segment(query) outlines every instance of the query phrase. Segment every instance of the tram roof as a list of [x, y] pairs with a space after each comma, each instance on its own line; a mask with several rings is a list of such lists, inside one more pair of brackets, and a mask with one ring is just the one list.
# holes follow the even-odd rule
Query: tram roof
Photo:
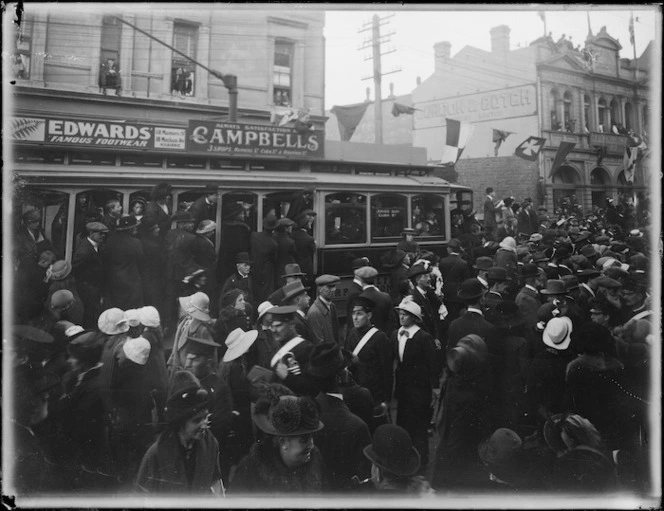
[[403, 145], [392, 145], [363, 143], [329, 140], [325, 140], [325, 161], [356, 163], [396, 165], [408, 165], [427, 166], [427, 152], [426, 148]]

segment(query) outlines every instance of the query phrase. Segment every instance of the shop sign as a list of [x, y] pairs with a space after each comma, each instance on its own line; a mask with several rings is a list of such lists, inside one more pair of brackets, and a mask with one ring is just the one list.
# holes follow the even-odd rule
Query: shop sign
[[445, 118], [452, 118], [460, 121], [475, 122], [530, 116], [536, 114], [536, 87], [532, 84], [484, 92], [415, 103], [416, 110], [414, 116], [414, 129], [421, 129], [439, 127], [445, 124]]
[[619, 135], [604, 133], [591, 132], [590, 137], [590, 147], [601, 146], [605, 146], [609, 152], [617, 152], [622, 153], [628, 142], [628, 137], [625, 135]]
[[198, 120], [190, 120], [187, 132], [187, 151], [192, 152], [214, 153], [220, 155], [276, 157], [319, 158], [324, 157], [324, 131], [318, 130], [299, 132], [295, 128]]
[[82, 120], [74, 120], [58, 118], [13, 117], [9, 120], [9, 138], [16, 142], [33, 142], [63, 146], [107, 148], [156, 149], [185, 150], [185, 129], [149, 126], [144, 124], [114, 121]]

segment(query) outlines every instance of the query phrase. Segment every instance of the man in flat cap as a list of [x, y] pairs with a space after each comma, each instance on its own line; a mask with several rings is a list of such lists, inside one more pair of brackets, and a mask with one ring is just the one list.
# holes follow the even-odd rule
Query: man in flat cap
[[72, 273], [76, 280], [78, 291], [84, 306], [84, 317], [82, 327], [87, 328], [96, 328], [98, 316], [101, 312], [104, 280], [104, 272], [101, 251], [109, 227], [100, 222], [91, 222], [86, 224], [87, 237], [80, 241], [74, 252], [72, 259]]
[[362, 293], [365, 284], [361, 277], [358, 274], [358, 270], [372, 265], [367, 257], [355, 258], [351, 263], [354, 277], [347, 294], [346, 295], [346, 323], [348, 326], [352, 307], [352, 299]]
[[373, 310], [373, 322], [376, 327], [386, 332], [392, 332], [398, 325], [398, 317], [393, 307], [391, 298], [389, 294], [381, 291], [375, 286], [375, 281], [378, 274], [378, 270], [371, 266], [366, 266], [357, 270], [356, 274], [358, 279], [363, 283], [363, 288], [362, 292], [359, 296], [364, 296], [370, 299], [374, 303]]
[[325, 342], [333, 342], [339, 345], [339, 325], [336, 307], [333, 301], [335, 294], [337, 284], [341, 281], [340, 277], [333, 275], [325, 274], [316, 278], [315, 282], [318, 292], [318, 296], [307, 312], [307, 320], [315, 334]]

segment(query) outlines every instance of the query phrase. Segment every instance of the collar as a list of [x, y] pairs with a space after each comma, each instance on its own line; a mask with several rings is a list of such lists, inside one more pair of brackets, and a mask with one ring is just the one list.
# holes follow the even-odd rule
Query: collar
[[340, 393], [335, 393], [327, 392], [326, 394], [329, 396], [336, 398], [342, 401], [343, 401], [343, 395]]
[[332, 302], [328, 300], [319, 295], [318, 298], [329, 310]]
[[425, 290], [421, 288], [418, 286], [416, 286], [416, 288], [422, 296], [426, 297], [427, 290]]
[[354, 278], [353, 281], [355, 283], [361, 288], [363, 288], [364, 284], [364, 283], [356, 278]]
[[491, 290], [490, 289], [489, 294], [493, 294], [498, 296], [502, 298], [502, 294], [498, 292]]
[[595, 292], [592, 289], [587, 283], [580, 283], [580, 287], [582, 287], [588, 290], [594, 298], [596, 296]]
[[451, 252], [447, 255], [454, 256], [459, 256], [459, 252]]
[[245, 274], [244, 274], [238, 270], [237, 273], [240, 277], [240, 278], [244, 279], [249, 277], [249, 273]]
[[405, 331], [409, 333], [409, 338], [412, 338], [420, 329], [420, 327], [416, 324], [414, 324], [406, 328], [401, 326], [398, 330], [398, 335], [402, 333], [401, 332]]
[[533, 291], [537, 293], [538, 293], [537, 289], [529, 284], [525, 284], [525, 286], [524, 287]]
[[87, 237], [87, 239], [94, 248], [96, 249], [98, 248], [100, 244], [97, 242], [93, 240], [89, 237]]
[[304, 312], [302, 310], [298, 309], [297, 309], [296, 313], [297, 312], [301, 317], [306, 318], [306, 316]]
[[488, 289], [489, 286], [487, 281], [482, 278], [478, 276], [476, 277], [484, 287]]
[[206, 204], [209, 206], [212, 206], [212, 203], [210, 202], [209, 201], [207, 197], [207, 195], [204, 199]]
[[373, 284], [368, 284], [364, 286], [363, 289], [364, 290], [371, 288], [374, 288], [378, 290], [378, 288]]
[[636, 314], [646, 310], [646, 303], [644, 300], [643, 304], [635, 309], [632, 310], [633, 313]]
[[467, 307], [467, 312], [470, 312], [478, 314], [482, 316], [484, 316], [483, 312], [479, 309], [474, 307], [469, 307], [471, 306]]
[[76, 385], [79, 385], [83, 380], [87, 374], [102, 367], [103, 363], [99, 362], [97, 364], [86, 371], [82, 373], [79, 374], [78, 377]]

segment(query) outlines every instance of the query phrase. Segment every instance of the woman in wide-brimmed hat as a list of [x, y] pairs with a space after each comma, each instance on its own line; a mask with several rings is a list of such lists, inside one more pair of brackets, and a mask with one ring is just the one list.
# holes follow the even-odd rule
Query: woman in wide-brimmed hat
[[74, 295], [74, 304], [68, 309], [67, 318], [60, 319], [68, 319], [75, 324], [83, 324], [84, 305], [79, 294], [74, 276], [71, 274], [72, 268], [70, 263], [64, 260], [58, 260], [51, 265], [46, 271], [46, 277], [48, 284], [47, 298], [45, 304], [46, 308], [49, 308], [52, 296], [59, 290], [68, 290]]
[[316, 403], [308, 397], [297, 397], [293, 395], [280, 395], [271, 387], [266, 390], [266, 397], [259, 399], [254, 410], [253, 421], [262, 433], [262, 438], [252, 446], [250, 452], [240, 463], [229, 489], [234, 495], [269, 495], [319, 493], [322, 488], [322, 458], [318, 449], [314, 444], [314, 434], [323, 428]]
[[[185, 354], [184, 347], [188, 337], [202, 338], [214, 343], [213, 328], [213, 321], [210, 315], [209, 306], [210, 302], [209, 298], [205, 293], [197, 292], [190, 296], [178, 298], [181, 311], [181, 317], [177, 326], [173, 343], [172, 351], [167, 363], [169, 370], [169, 379], [172, 380], [176, 371], [185, 367]], [[213, 358], [213, 363], [216, 367], [218, 363], [218, 357], [215, 351]]]
[[372, 463], [371, 480], [375, 488], [380, 491], [425, 495], [432, 495], [436, 493], [422, 476], [416, 475], [420, 465], [420, 456], [418, 452], [413, 446], [410, 436], [406, 430], [393, 424], [385, 424], [378, 427], [374, 433], [372, 443], [363, 449], [365, 457]]
[[137, 490], [148, 493], [159, 493], [203, 495], [222, 495], [225, 490], [221, 477], [219, 462], [219, 445], [209, 429], [209, 393], [201, 387], [195, 377], [184, 370], [177, 375], [181, 380], [167, 401], [164, 410], [167, 427], [160, 435], [156, 442], [149, 447], [142, 460], [136, 482]]

